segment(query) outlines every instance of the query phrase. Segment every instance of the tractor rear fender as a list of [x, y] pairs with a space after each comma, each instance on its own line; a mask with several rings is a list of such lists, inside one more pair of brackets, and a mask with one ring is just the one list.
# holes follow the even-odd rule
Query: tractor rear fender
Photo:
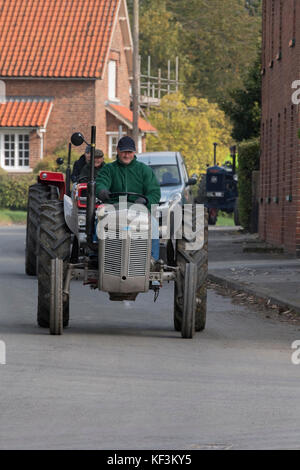
[[58, 188], [60, 197], [58, 199], [63, 200], [64, 195], [66, 192], [66, 186], [65, 181], [64, 174], [59, 172], [43, 171], [42, 170], [39, 174], [38, 178], [38, 182], [43, 184], [47, 184], [52, 186], [56, 186]]
[[65, 221], [67, 225], [71, 232], [75, 234], [78, 240], [79, 240], [78, 226], [78, 209], [76, 201], [73, 201], [70, 197], [65, 194], [63, 199], [64, 203], [64, 215]]

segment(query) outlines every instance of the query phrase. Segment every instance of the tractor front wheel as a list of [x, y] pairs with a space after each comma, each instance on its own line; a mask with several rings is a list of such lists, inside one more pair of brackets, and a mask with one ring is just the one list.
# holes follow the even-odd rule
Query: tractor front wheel
[[[39, 253], [38, 262], [38, 304], [37, 321], [39, 326], [49, 328], [50, 324], [51, 304], [52, 306], [51, 295], [51, 261], [57, 258], [63, 262], [62, 277], [62, 283], [65, 279], [67, 270], [67, 266], [70, 259], [71, 239], [71, 234], [64, 220], [64, 210], [62, 201], [51, 201], [42, 205], [41, 216]], [[68, 326], [69, 320], [69, 297], [65, 295], [62, 301], [63, 317], [63, 327]]]
[[63, 332], [63, 260], [57, 258], [51, 260], [51, 277], [50, 292], [50, 333], [53, 335], [61, 335]]
[[181, 334], [183, 338], [193, 338], [195, 331], [195, 324], [196, 302], [197, 273], [197, 266], [193, 263], [186, 263], [185, 268], [183, 302], [182, 317]]
[[[195, 309], [195, 331], [204, 331], [206, 323], [207, 299], [207, 282], [208, 260], [208, 217], [206, 209], [204, 212], [204, 235], [203, 246], [199, 249], [195, 251], [189, 250], [188, 241], [183, 239], [177, 240], [176, 253], [176, 263], [179, 268], [179, 276], [174, 287], [174, 327], [176, 331], [182, 331], [183, 327], [183, 318], [185, 314], [185, 297], [188, 292], [188, 287], [189, 279], [194, 276], [189, 272], [187, 274], [187, 265], [192, 264], [196, 266]], [[189, 293], [190, 297], [195, 294]], [[194, 300], [190, 299], [193, 305]], [[186, 325], [184, 329], [186, 332]]]

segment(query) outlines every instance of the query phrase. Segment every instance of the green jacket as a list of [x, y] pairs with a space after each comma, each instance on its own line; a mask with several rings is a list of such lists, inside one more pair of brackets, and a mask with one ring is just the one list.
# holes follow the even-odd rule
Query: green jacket
[[[96, 180], [96, 194], [98, 195], [100, 190], [106, 189], [113, 193], [114, 192], [134, 192], [146, 196], [150, 202], [147, 205], [148, 209], [151, 210], [151, 205], [159, 203], [161, 195], [160, 186], [151, 168], [138, 160], [137, 160], [135, 156], [131, 163], [127, 165], [122, 164], [118, 159], [111, 163], [106, 164], [98, 174]], [[129, 196], [128, 200], [134, 202], [137, 198]], [[112, 199], [110, 202], [114, 202]]]

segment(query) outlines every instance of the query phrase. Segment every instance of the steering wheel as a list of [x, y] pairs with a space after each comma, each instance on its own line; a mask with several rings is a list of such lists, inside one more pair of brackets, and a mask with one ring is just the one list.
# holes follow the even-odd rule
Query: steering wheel
[[147, 205], [149, 203], [149, 199], [144, 195], [138, 193], [130, 192], [116, 192], [114, 193], [110, 193], [110, 197], [127, 196], [135, 196], [137, 198], [141, 197], [141, 198], [145, 199]]

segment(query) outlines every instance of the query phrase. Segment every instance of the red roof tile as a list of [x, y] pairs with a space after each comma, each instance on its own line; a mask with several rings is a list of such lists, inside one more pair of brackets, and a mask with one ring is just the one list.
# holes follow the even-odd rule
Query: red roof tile
[[0, 0], [0, 77], [28, 77], [101, 78], [111, 38], [114, 23], [120, 0]]
[[22, 99], [18, 100], [9, 100], [4, 103], [0, 103], [0, 127], [46, 127], [52, 108], [53, 104], [51, 100]]
[[[125, 120], [126, 124], [131, 128], [132, 128], [133, 118], [133, 112], [129, 109], [120, 105], [110, 104], [108, 105], [107, 106], [107, 110], [113, 114], [118, 118], [121, 118], [121, 120]], [[140, 132], [141, 131], [147, 133], [157, 133], [157, 129], [153, 127], [150, 123], [143, 119], [144, 118], [139, 117], [139, 122], [138, 120]]]

